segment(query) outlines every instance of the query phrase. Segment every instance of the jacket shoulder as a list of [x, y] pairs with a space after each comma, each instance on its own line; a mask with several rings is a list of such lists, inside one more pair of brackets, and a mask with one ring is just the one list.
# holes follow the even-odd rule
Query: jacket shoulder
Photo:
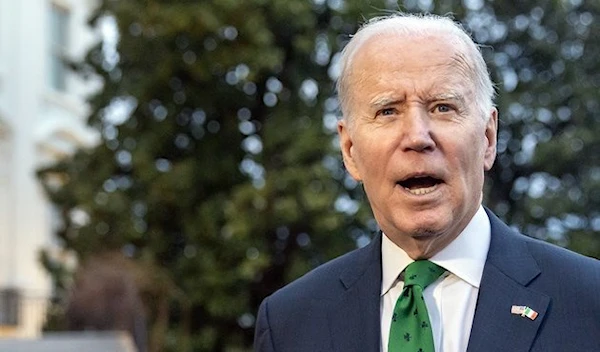
[[344, 287], [341, 279], [346, 273], [350, 272], [359, 271], [367, 253], [374, 244], [372, 243], [365, 247], [356, 249], [341, 256], [322, 264], [278, 290], [270, 296], [270, 301], [273, 302], [279, 300], [292, 300], [297, 302], [305, 298], [318, 299], [327, 299], [336, 294]]
[[552, 276], [556, 277], [557, 281], [568, 281], [575, 280], [578, 286], [588, 284], [596, 286], [600, 290], [600, 260], [585, 256], [565, 248], [540, 240], [526, 237], [527, 246], [540, 267], [546, 272], [552, 273]]

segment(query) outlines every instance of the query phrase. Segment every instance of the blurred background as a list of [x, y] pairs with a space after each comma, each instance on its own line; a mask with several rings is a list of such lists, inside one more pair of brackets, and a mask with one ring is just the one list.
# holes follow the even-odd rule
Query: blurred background
[[17, 1], [0, 0], [0, 336], [7, 338], [38, 338], [53, 331], [126, 330], [139, 351], [251, 351], [256, 309], [265, 296], [323, 262], [369, 242], [376, 228], [361, 188], [343, 170], [335, 133], [339, 110], [334, 90], [339, 52], [364, 19], [398, 10], [454, 15], [480, 44], [497, 88], [500, 119], [498, 158], [487, 180], [485, 204], [519, 231], [599, 259], [600, 255], [600, 2], [592, 0], [540, 0], [532, 3], [515, 0], [377, 0], [27, 0]]

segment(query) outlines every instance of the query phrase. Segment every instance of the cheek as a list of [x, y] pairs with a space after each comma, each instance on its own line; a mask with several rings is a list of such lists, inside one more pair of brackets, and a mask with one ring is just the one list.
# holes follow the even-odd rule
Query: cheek
[[[471, 138], [455, 138], [453, 141], [454, 148], [452, 154], [454, 156], [453, 161], [455, 167], [461, 168], [460, 172], [464, 177], [472, 180], [480, 177], [484, 171], [484, 166], [485, 150], [482, 141], [474, 136]], [[465, 142], [466, 141], [473, 141], [471, 142]]]
[[377, 153], [370, 149], [362, 148], [358, 145], [355, 144], [352, 152], [352, 156], [357, 174], [352, 176], [357, 180], [362, 181], [364, 185], [374, 183], [372, 180], [383, 176], [380, 170], [382, 169], [377, 156]]
[[[466, 154], [465, 167], [464, 165], [466, 176], [469, 181], [469, 187], [473, 187], [474, 189], [479, 190], [482, 188], [483, 184], [485, 169], [485, 150], [483, 150], [483, 146], [480, 146], [480, 148], [475, 150], [471, 150]], [[474, 143], [471, 145], [475, 146], [478, 145]]]
[[372, 169], [372, 165], [369, 164], [372, 163], [372, 158], [368, 157], [371, 153], [358, 145], [355, 144], [352, 149], [351, 153], [356, 167], [360, 174], [362, 178], [366, 177], [368, 175], [368, 171]]
[[390, 152], [390, 148], [381, 140], [369, 139], [371, 140], [365, 140], [359, 144], [355, 144], [354, 154], [363, 168], [362, 172], [370, 172], [376, 174], [382, 174], [385, 166], [391, 157]]
[[488, 145], [486, 136], [485, 135], [485, 125], [476, 124], [476, 126], [472, 126], [469, 132], [464, 135], [463, 142], [464, 147], [470, 154], [472, 156], [473, 162], [478, 162], [482, 164], [487, 146]]

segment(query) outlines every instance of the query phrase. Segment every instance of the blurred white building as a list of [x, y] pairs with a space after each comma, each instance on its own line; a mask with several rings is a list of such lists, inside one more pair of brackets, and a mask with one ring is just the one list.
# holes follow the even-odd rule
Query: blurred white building
[[39, 252], [42, 247], [52, 247], [54, 241], [52, 232], [53, 212], [34, 173], [38, 167], [69, 154], [78, 146], [95, 144], [98, 136], [85, 125], [88, 110], [84, 97], [94, 89], [91, 84], [80, 79], [63, 66], [61, 58], [82, 59], [87, 49], [100, 38], [87, 24], [88, 17], [97, 0], [0, 0], [0, 336], [34, 337], [40, 334], [48, 299], [52, 290], [49, 277], [39, 263]]

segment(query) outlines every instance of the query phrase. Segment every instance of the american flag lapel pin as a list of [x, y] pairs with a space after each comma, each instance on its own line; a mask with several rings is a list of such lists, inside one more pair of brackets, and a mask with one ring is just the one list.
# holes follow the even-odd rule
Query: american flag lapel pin
[[535, 320], [538, 315], [538, 313], [534, 310], [527, 306], [521, 306], [513, 305], [511, 308], [511, 312], [512, 314], [521, 315], [522, 317], [526, 317], [530, 319], [531, 320]]

